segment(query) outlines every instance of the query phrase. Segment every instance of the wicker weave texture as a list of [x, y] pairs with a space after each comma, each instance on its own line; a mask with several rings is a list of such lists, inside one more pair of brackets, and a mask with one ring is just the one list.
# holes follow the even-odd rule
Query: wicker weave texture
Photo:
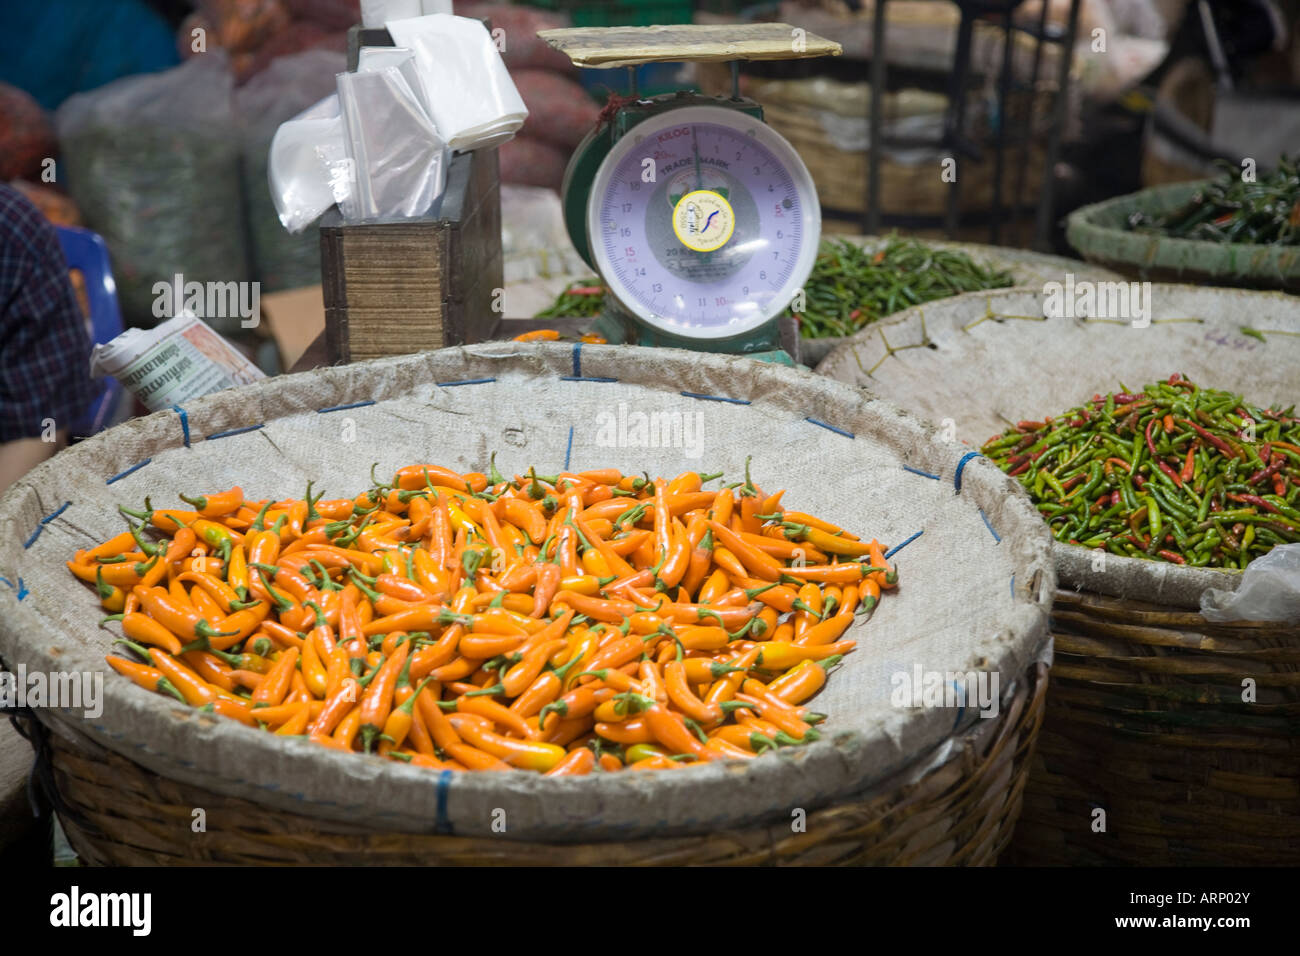
[[[354, 865], [994, 865], [1009, 843], [1020, 809], [1028, 770], [1045, 708], [1046, 666], [1038, 663], [1023, 677], [998, 718], [981, 722], [963, 736], [947, 760], [909, 782], [900, 775], [860, 797], [808, 813], [802, 833], [785, 823], [672, 838], [573, 844], [538, 843], [494, 838], [377, 832], [360, 820], [351, 825], [283, 812], [164, 778], [65, 729], [48, 734], [63, 826], [83, 862], [96, 865], [275, 864]], [[203, 808], [205, 831], [194, 832], [195, 809]]]
[[1135, 211], [1158, 215], [1173, 212], [1191, 200], [1204, 183], [1194, 182], [1158, 186], [1081, 208], [1068, 216], [1067, 240], [1085, 259], [1143, 279], [1157, 281], [1197, 282], [1238, 287], [1295, 290], [1300, 287], [1300, 249], [1294, 246], [1266, 244], [1227, 243], [1183, 239], [1130, 231], [1125, 224]]
[[[1023, 816], [1011, 858], [1024, 864], [1243, 865], [1298, 865], [1300, 855], [1300, 627], [1260, 623], [1208, 624], [1199, 613], [1060, 589], [1053, 612], [1055, 658], [1044, 727], [1027, 790]], [[1105, 832], [1093, 831], [1096, 809], [1105, 810]], [[1254, 704], [1242, 697], [1253, 686]]]

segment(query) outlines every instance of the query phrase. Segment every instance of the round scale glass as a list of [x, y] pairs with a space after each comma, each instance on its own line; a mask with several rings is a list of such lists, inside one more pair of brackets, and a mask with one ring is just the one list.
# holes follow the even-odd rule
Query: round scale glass
[[662, 331], [690, 338], [718, 339], [745, 334], [778, 317], [805, 282], [815, 261], [820, 233], [820, 208], [812, 180], [797, 153], [772, 129], [746, 113], [722, 107], [692, 106], [666, 111], [635, 126], [615, 144], [596, 174], [587, 213], [593, 260], [616, 300], [629, 314]]

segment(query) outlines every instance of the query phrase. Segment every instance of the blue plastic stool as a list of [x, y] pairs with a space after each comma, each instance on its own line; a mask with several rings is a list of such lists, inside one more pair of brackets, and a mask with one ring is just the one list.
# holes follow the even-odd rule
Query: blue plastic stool
[[[60, 225], [56, 230], [68, 266], [81, 272], [84, 278], [89, 302], [92, 344], [105, 344], [123, 332], [123, 324], [107, 247], [101, 235], [87, 229]], [[77, 437], [88, 437], [107, 426], [123, 392], [122, 386], [112, 376], [105, 376], [99, 392], [78, 421], [74, 422], [71, 434]]]

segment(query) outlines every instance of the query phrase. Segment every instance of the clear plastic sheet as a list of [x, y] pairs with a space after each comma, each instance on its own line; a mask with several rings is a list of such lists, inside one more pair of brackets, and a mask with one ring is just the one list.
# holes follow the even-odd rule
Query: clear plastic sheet
[[462, 17], [436, 14], [430, 16], [390, 21], [387, 25], [395, 44], [414, 51], [427, 101], [431, 104], [434, 124], [450, 148], [462, 151], [497, 145], [510, 139], [527, 118], [528, 111], [488, 31], [480, 21]]
[[337, 94], [332, 94], [280, 126], [271, 141], [267, 175], [270, 190], [281, 224], [291, 233], [300, 233], [334, 204], [347, 201], [353, 190], [352, 162], [349, 158]]
[[423, 85], [419, 79], [418, 68], [413, 50], [400, 47], [361, 47], [358, 53], [358, 62], [356, 72], [362, 73], [375, 71], [389, 67], [396, 67], [407, 82], [426, 115], [432, 120], [432, 109], [425, 95]]
[[360, 7], [363, 27], [370, 29], [382, 28], [386, 22], [392, 19], [412, 18], [423, 14], [421, 0], [361, 0]]
[[427, 211], [446, 185], [446, 146], [398, 66], [387, 66], [363, 73], [342, 73], [337, 76], [339, 102], [346, 142], [356, 178], [354, 192], [339, 204], [346, 221], [417, 217]]
[[1279, 546], [1251, 562], [1246, 568], [1240, 584], [1234, 592], [1210, 588], [1200, 596], [1201, 615], [1211, 622], [1226, 622], [1243, 620], [1262, 621], [1300, 622], [1300, 544], [1287, 544]]

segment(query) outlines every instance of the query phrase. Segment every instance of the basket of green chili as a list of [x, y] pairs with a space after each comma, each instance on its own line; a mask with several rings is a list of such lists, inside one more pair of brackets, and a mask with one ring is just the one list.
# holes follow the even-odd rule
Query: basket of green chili
[[1277, 547], [1300, 541], [1300, 299], [1280, 293], [1156, 284], [1139, 300], [1140, 286], [1075, 286], [1093, 295], [1091, 307], [1061, 310], [1060, 289], [1016, 289], [961, 296], [911, 309], [857, 334], [822, 363], [818, 372], [864, 387], [942, 425], [948, 437], [1022, 483], [1055, 537], [1053, 556], [1060, 581], [1053, 608], [1054, 659], [1045, 718], [1012, 858], [1027, 864], [1300, 864], [1300, 791], [1295, 787], [1300, 728], [1300, 623], [1254, 620], [1210, 622], [1199, 611], [1205, 590], [1235, 590], [1247, 565]]
[[1087, 259], [1144, 279], [1205, 282], [1245, 287], [1294, 289], [1300, 286], [1300, 173], [1295, 162], [1283, 156], [1275, 170], [1243, 180], [1243, 170], [1229, 166], [1218, 179], [1156, 187], [1081, 208], [1068, 217], [1067, 237], [1072, 246]]

